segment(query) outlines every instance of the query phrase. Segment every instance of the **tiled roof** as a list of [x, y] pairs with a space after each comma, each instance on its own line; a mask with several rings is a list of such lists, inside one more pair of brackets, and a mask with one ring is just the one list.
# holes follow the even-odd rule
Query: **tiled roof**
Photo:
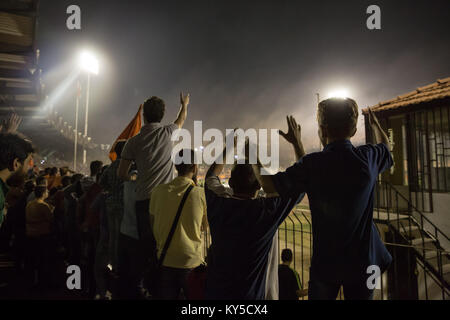
[[[420, 87], [413, 91], [399, 96], [393, 99], [381, 102], [371, 107], [370, 108], [374, 111], [381, 111], [402, 108], [408, 106], [441, 99], [450, 97], [450, 77], [445, 78], [437, 80], [436, 82], [423, 87]], [[368, 109], [364, 109], [363, 112], [366, 113]]]

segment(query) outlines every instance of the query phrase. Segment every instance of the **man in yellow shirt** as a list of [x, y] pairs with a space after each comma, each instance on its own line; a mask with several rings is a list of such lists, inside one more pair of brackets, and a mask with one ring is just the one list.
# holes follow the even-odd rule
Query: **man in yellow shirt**
[[206, 202], [203, 188], [196, 186], [197, 166], [194, 162], [194, 151], [184, 149], [178, 155], [181, 159], [185, 153], [190, 154], [190, 160], [183, 161], [175, 167], [179, 176], [169, 183], [160, 185], [154, 188], [150, 197], [150, 218], [156, 243], [158, 259], [160, 257], [182, 199], [189, 186], [193, 187], [186, 199], [176, 228], [164, 259], [159, 277], [159, 291], [158, 295], [160, 299], [174, 300], [179, 297], [182, 289], [186, 297], [186, 279], [190, 271], [201, 264], [204, 260], [202, 248], [201, 234], [203, 229], [207, 226], [206, 211]]

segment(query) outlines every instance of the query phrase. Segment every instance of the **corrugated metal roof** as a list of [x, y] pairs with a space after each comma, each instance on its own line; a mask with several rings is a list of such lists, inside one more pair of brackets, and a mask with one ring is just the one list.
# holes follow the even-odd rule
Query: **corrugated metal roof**
[[[369, 108], [375, 112], [396, 109], [431, 101], [450, 97], [450, 77], [446, 77], [448, 78], [440, 79], [433, 83], [422, 87], [420, 87], [413, 91], [402, 95], [400, 95], [393, 99], [381, 102]], [[363, 112], [366, 113], [368, 109], [364, 109]]]

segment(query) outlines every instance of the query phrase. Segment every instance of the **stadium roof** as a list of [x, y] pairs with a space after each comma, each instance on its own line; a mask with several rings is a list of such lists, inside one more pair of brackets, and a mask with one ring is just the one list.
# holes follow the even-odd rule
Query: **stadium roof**
[[0, 3], [0, 115], [4, 115], [13, 111], [22, 116], [25, 116], [35, 112], [39, 108], [42, 97], [42, 86], [40, 78], [41, 73], [38, 67], [39, 52], [36, 48], [35, 38], [38, 0], [2, 0]]
[[[413, 91], [399, 96], [393, 99], [381, 102], [369, 108], [375, 112], [398, 109], [413, 105], [416, 105], [441, 99], [450, 98], [450, 77], [446, 77], [448, 78], [440, 79], [433, 83], [422, 87], [420, 87]], [[364, 109], [363, 112], [366, 113], [368, 109]]]
[[[38, 7], [39, 0], [0, 0], [0, 119], [14, 112], [24, 119], [18, 130], [31, 139], [43, 156], [53, 154], [60, 159], [69, 161], [73, 158], [74, 140], [74, 130], [55, 113], [50, 113], [42, 108], [42, 101], [44, 101], [44, 86], [41, 81], [41, 71], [39, 67], [39, 53], [36, 42]], [[94, 143], [90, 137], [80, 137], [78, 144], [81, 151], [83, 143], [89, 150], [88, 155], [89, 159], [107, 159], [107, 151]], [[84, 143], [87, 138], [89, 143]]]

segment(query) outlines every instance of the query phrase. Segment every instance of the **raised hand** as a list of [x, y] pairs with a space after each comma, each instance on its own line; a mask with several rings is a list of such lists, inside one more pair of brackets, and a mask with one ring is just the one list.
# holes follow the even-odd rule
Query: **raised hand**
[[379, 123], [379, 121], [375, 114], [374, 114], [370, 108], [368, 108], [368, 117], [369, 123], [371, 127], [375, 126], [377, 127], [381, 127]]
[[301, 139], [301, 127], [296, 121], [293, 116], [287, 116], [288, 130], [287, 134], [279, 129], [279, 134], [284, 138], [290, 143], [293, 145], [297, 160], [304, 156], [305, 153]]
[[174, 123], [181, 129], [187, 117], [187, 107], [190, 101], [190, 94], [184, 95], [183, 92], [180, 92], [180, 99], [181, 107], [179, 112], [177, 118]]
[[369, 107], [368, 110], [368, 120], [376, 141], [374, 142], [379, 143], [383, 143], [387, 145], [389, 145], [389, 139], [387, 135], [382, 128], [377, 117], [376, 116]]
[[286, 119], [287, 119], [288, 127], [288, 131], [289, 132], [285, 133], [281, 130], [279, 130], [279, 134], [284, 138], [285, 138], [288, 143], [294, 144], [300, 142], [301, 142], [301, 127], [296, 121], [293, 116], [287, 116]]
[[180, 94], [180, 102], [182, 106], [187, 106], [189, 104], [190, 100], [190, 95], [188, 92], [187, 95], [184, 95], [182, 91]]
[[17, 115], [16, 113], [12, 113], [9, 118], [5, 121], [4, 122], [0, 129], [1, 130], [6, 133], [15, 133], [20, 125], [22, 118]]

